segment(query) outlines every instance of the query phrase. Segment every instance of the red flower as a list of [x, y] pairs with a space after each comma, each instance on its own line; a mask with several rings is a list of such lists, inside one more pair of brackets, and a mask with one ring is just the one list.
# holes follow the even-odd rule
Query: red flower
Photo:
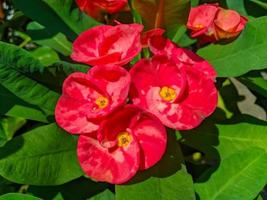
[[[215, 79], [217, 75], [216, 71], [213, 68], [208, 62], [191, 51], [183, 48], [178, 48], [171, 40], [167, 39], [162, 36], [163, 31], [162, 34], [147, 34], [145, 39], [147, 44], [150, 49], [151, 52], [155, 55], [161, 55], [166, 56], [170, 59], [172, 60], [176, 63], [183, 63], [194, 67], [194, 70], [197, 70], [202, 73], [206, 76], [212, 79]], [[160, 31], [155, 32], [160, 33]]]
[[120, 24], [115, 26], [103, 25], [92, 28], [80, 34], [78, 38], [74, 41], [73, 46], [73, 51], [71, 56], [73, 60], [91, 65], [105, 65], [110, 64], [123, 65], [129, 62], [140, 52], [142, 47], [140, 39], [143, 26], [139, 24]]
[[[185, 130], [194, 128], [197, 126], [208, 116], [215, 110], [217, 103], [217, 91], [212, 79], [199, 70], [197, 66], [193, 64], [179, 61], [179, 59], [175, 60], [168, 58], [165, 56], [155, 56], [151, 59], [143, 59], [136, 63], [130, 72], [132, 80], [132, 85], [130, 94], [134, 104], [152, 113], [158, 117], [165, 126], [180, 130]], [[202, 69], [206, 69], [210, 67], [206, 62], [202, 62]]]
[[197, 7], [191, 9], [188, 20], [187, 25], [188, 29], [192, 30], [191, 35], [193, 37], [200, 37], [201, 42], [204, 43], [211, 42], [215, 42], [223, 39], [227, 39], [235, 37], [240, 34], [240, 33], [244, 28], [247, 21], [245, 17], [239, 15], [236, 11], [232, 10], [228, 10], [221, 8], [217, 5], [211, 4], [204, 4]]
[[102, 10], [112, 14], [113, 13], [115, 13], [119, 11], [124, 7], [126, 6], [127, 2], [127, 0], [76, 0], [76, 2], [80, 9], [85, 12], [89, 15], [93, 17], [97, 17]]
[[127, 105], [122, 109], [112, 114], [109, 118], [102, 122], [98, 131], [94, 137], [83, 135], [79, 137], [77, 150], [79, 162], [82, 168], [88, 176], [98, 181], [103, 181], [115, 184], [120, 184], [125, 182], [132, 178], [136, 173], [139, 170], [147, 169], [157, 163], [161, 158], [165, 151], [167, 137], [165, 128], [158, 119], [151, 114], [143, 111], [132, 105]]
[[98, 130], [101, 119], [111, 113], [115, 109], [126, 102], [127, 97], [130, 84], [130, 77], [128, 72], [123, 68], [116, 66], [95, 66], [89, 70], [87, 74], [76, 72], [72, 74], [64, 81], [63, 88], [63, 93], [58, 102], [56, 107], [55, 114], [56, 120], [59, 126], [60, 126], [67, 131], [73, 134], [86, 134]]

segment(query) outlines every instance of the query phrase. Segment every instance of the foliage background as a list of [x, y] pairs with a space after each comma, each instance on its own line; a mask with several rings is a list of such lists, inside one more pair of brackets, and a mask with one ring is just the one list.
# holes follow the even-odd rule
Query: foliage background
[[[163, 8], [159, 9], [160, 0], [129, 0], [131, 10], [114, 15], [105, 15], [103, 23], [112, 23], [113, 18], [125, 23], [133, 21], [145, 24], [147, 30], [156, 24], [167, 29], [167, 36], [180, 46], [193, 50], [213, 64], [219, 76], [216, 83], [220, 96], [219, 104], [215, 113], [198, 128], [191, 131], [174, 132], [169, 130], [167, 152], [161, 162], [151, 169], [140, 173], [129, 184], [116, 186], [104, 183], [98, 183], [84, 177], [76, 159], [76, 142], [77, 138], [66, 133], [55, 124], [54, 116], [54, 108], [61, 91], [62, 81], [73, 71], [87, 71], [89, 67], [75, 63], [69, 58], [72, 41], [83, 31], [100, 23], [79, 11], [73, 0], [1, 0], [0, 13], [1, 22], [0, 29], [0, 162], [0, 200], [5, 199], [48, 199], [59, 200], [63, 199], [118, 200], [152, 199], [173, 200], [240, 200], [267, 199], [264, 187], [267, 182], [267, 124], [266, 119], [267, 99], [267, 28], [267, 0], [224, 0], [220, 1], [178, 0], [165, 0]], [[219, 43], [200, 48], [196, 41], [189, 37], [185, 25], [190, 7], [206, 2], [216, 2], [226, 8], [234, 9], [249, 19], [249, 23], [238, 39], [227, 44]], [[160, 13], [166, 19], [159, 22], [155, 21], [155, 15]]]

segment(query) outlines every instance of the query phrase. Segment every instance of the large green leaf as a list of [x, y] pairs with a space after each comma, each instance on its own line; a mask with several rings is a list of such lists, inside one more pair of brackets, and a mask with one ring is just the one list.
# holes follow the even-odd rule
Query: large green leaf
[[82, 175], [81, 170], [77, 162], [76, 151], [76, 142], [74, 138], [61, 129], [55, 124], [51, 124], [49, 125], [43, 126], [34, 129], [22, 135], [15, 138], [6, 144], [4, 148], [0, 148], [0, 175], [7, 179], [17, 183], [21, 183], [35, 185], [56, 185], [65, 183]]
[[60, 32], [68, 36], [72, 40], [76, 38], [78, 34], [85, 30], [91, 28], [99, 23], [85, 14], [80, 12], [77, 8], [72, 9], [73, 0], [37, 0], [39, 1], [33, 0], [27, 0], [26, 4], [24, 0], [12, 0], [17, 8], [24, 12], [24, 14], [46, 27], [50, 33], [54, 35]]
[[41, 199], [30, 195], [17, 193], [10, 193], [0, 196], [0, 200], [41, 200]]
[[169, 30], [174, 29], [176, 30], [180, 28], [180, 26], [186, 23], [189, 12], [190, 6], [190, 1], [188, 0], [132, 0], [132, 4], [134, 9], [141, 15], [144, 23], [146, 27], [146, 29], [151, 29], [156, 27], [160, 27], [165, 28]]
[[183, 159], [181, 151], [179, 145], [175, 141], [175, 136], [172, 132], [173, 135], [168, 138], [168, 149], [163, 158], [156, 166], [149, 170], [142, 172], [135, 177], [129, 184], [125, 185], [116, 185], [116, 200], [141, 200], [139, 199], [153, 200], [157, 199], [158, 200], [195, 200], [195, 195], [193, 189], [193, 184], [191, 176], [187, 172], [185, 165], [182, 163]]
[[199, 183], [195, 184], [196, 191], [201, 199], [206, 200], [239, 200], [243, 199], [245, 200], [254, 199], [263, 188], [267, 181], [267, 155], [265, 151], [260, 149], [255, 148], [251, 148], [244, 151], [236, 152], [238, 153], [233, 154], [224, 160], [222, 160], [218, 168], [211, 176], [206, 182]]
[[212, 156], [217, 156], [219, 152], [220, 159], [224, 159], [232, 154], [246, 149], [252, 147], [256, 147], [260, 148], [265, 149], [267, 154], [267, 123], [255, 119], [255, 122], [242, 122], [238, 123], [230, 124], [213, 125], [208, 123], [203, 124], [202, 126], [194, 130], [184, 132], [182, 142], [188, 145]]
[[37, 107], [43, 111], [47, 116], [54, 114], [54, 110], [59, 94], [49, 89], [43, 85], [39, 83], [33, 73], [42, 73], [44, 67], [39, 61], [34, 59], [29, 53], [23, 50], [18, 47], [5, 43], [0, 42], [0, 85], [7, 89], [16, 96], [26, 102]]
[[209, 61], [215, 68], [217, 72], [219, 77], [232, 77], [239, 76], [246, 73], [251, 70], [262, 69], [267, 68], [267, 50], [267, 42], [266, 38], [267, 30], [265, 27], [267, 26], [267, 16], [252, 20], [247, 24], [245, 29], [241, 35], [234, 41], [228, 44], [212, 44], [199, 50], [198, 54]]

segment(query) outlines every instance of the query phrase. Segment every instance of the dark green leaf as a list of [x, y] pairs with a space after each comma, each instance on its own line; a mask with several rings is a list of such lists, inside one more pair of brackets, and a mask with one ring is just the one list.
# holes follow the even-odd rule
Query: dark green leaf
[[17, 183], [36, 185], [56, 185], [65, 183], [82, 175], [81, 170], [77, 162], [76, 151], [76, 142], [74, 138], [61, 129], [55, 124], [51, 124], [46, 126], [42, 126], [34, 129], [22, 135], [15, 138], [6, 144], [4, 148], [0, 148], [0, 175], [7, 179]]

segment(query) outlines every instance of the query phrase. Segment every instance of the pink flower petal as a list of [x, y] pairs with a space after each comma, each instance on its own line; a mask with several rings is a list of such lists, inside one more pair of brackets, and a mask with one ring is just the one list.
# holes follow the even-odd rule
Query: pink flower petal
[[131, 128], [133, 133], [136, 137], [140, 146], [141, 150], [140, 164], [140, 168], [141, 170], [150, 168], [151, 167], [157, 163], [162, 157], [165, 152], [166, 148], [167, 138], [166, 130], [162, 124], [155, 116], [151, 114], [146, 112], [142, 112], [137, 121], [133, 124]]
[[78, 38], [74, 41], [73, 46], [73, 52], [71, 56], [73, 60], [91, 65], [104, 65], [111, 64], [122, 65], [126, 64], [132, 60], [141, 50], [141, 33], [143, 29], [143, 26], [139, 24], [120, 24], [115, 26], [103, 25], [92, 28], [80, 34]]

